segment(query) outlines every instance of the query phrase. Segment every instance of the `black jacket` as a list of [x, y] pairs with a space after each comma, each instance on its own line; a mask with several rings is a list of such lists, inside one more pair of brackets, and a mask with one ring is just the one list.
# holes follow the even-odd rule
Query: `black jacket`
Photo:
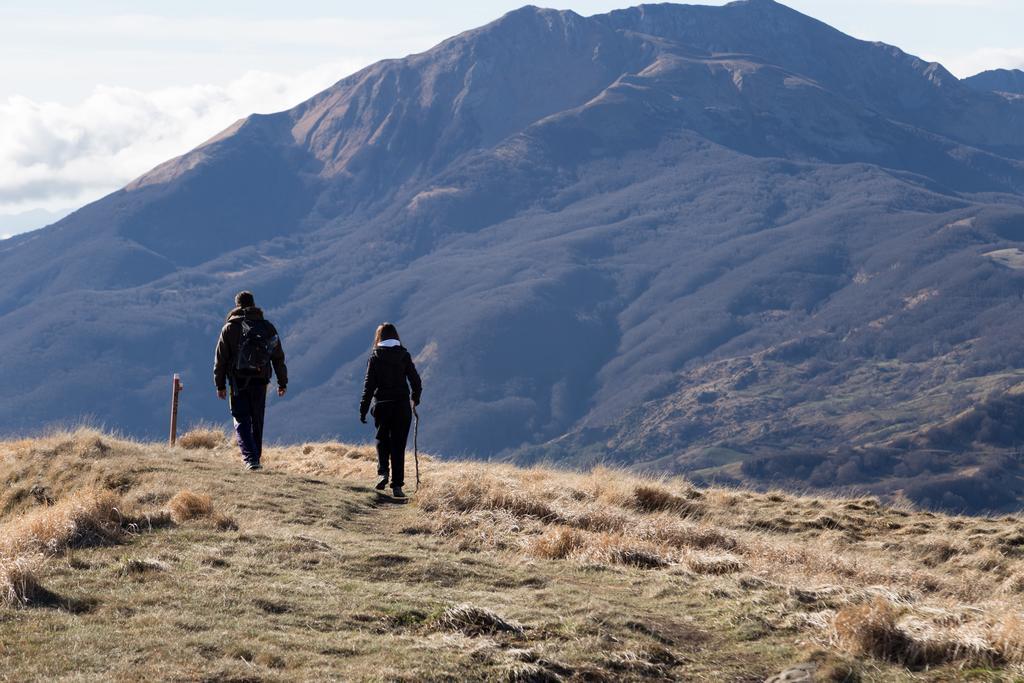
[[414, 403], [419, 404], [422, 390], [422, 383], [409, 352], [402, 346], [394, 347], [376, 347], [371, 353], [368, 363], [360, 405], [360, 416], [365, 417], [374, 398], [379, 402], [409, 400], [411, 387], [411, 397]]
[[[265, 320], [262, 310], [256, 307], [248, 308], [237, 308], [231, 311], [220, 334], [215, 353], [214, 380], [218, 390], [226, 390], [226, 381], [230, 377], [239, 346], [241, 334], [241, 321], [245, 319], [254, 320]], [[283, 348], [279, 341], [271, 357], [272, 372], [276, 374], [279, 386], [287, 387], [288, 377]], [[263, 379], [268, 383], [272, 376], [271, 368], [268, 366]], [[268, 322], [275, 336], [278, 334], [273, 325]]]

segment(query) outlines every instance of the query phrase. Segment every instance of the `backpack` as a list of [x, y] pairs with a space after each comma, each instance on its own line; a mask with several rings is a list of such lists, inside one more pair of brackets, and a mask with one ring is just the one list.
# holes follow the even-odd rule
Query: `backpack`
[[241, 331], [235, 365], [235, 375], [240, 378], [249, 379], [266, 376], [271, 362], [271, 357], [279, 343], [279, 339], [268, 322], [264, 320], [252, 320], [244, 319], [240, 321]]

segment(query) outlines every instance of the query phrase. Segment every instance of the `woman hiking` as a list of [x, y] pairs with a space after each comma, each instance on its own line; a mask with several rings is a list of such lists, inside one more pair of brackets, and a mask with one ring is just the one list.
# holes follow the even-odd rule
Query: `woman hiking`
[[[390, 483], [394, 497], [403, 498], [405, 448], [412, 420], [412, 406], [419, 406], [422, 384], [410, 354], [401, 344], [400, 337], [394, 324], [386, 322], [378, 325], [368, 363], [360, 405], [360, 421], [365, 424], [368, 411], [373, 415], [376, 429], [376, 444], [378, 456], [378, 479], [375, 489], [382, 492]], [[374, 403], [371, 411], [371, 399]]]

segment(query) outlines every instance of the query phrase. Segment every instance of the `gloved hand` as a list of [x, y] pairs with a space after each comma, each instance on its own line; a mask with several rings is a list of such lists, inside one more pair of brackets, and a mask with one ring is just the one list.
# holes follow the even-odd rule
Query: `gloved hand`
[[361, 423], [365, 424], [367, 423], [366, 414], [362, 413], [360, 415], [360, 421]]

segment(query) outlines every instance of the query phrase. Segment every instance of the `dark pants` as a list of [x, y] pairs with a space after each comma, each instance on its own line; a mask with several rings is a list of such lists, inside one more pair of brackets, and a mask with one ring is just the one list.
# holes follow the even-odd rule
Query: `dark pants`
[[268, 383], [253, 380], [246, 388], [232, 388], [230, 399], [230, 408], [234, 423], [236, 437], [244, 462], [251, 464], [258, 464], [261, 458], [265, 411]]
[[389, 465], [392, 489], [404, 486], [404, 472], [405, 450], [412, 419], [412, 411], [408, 400], [377, 402], [372, 411], [375, 423], [378, 458], [378, 476], [389, 477]]

